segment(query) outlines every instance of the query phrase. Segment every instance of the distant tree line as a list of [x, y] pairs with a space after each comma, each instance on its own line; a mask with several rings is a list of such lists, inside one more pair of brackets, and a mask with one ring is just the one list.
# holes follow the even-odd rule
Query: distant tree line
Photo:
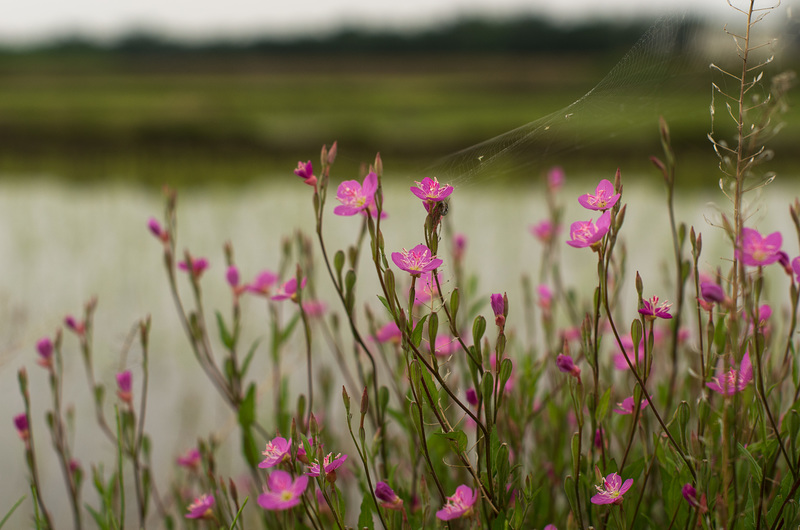
[[[546, 53], [602, 52], [630, 47], [654, 21], [641, 19], [624, 21], [596, 20], [572, 24], [562, 24], [537, 16], [521, 16], [507, 19], [479, 18], [466, 18], [426, 30], [370, 30], [359, 28], [345, 28], [325, 36], [299, 36], [292, 38], [282, 38], [266, 35], [245, 41], [228, 39], [189, 43], [146, 31], [132, 32], [110, 43], [103, 43], [79, 36], [64, 38], [40, 45], [27, 51], [41, 52], [145, 54], [166, 53], [181, 54], [204, 53], [297, 53], [408, 54], [425, 53]], [[696, 24], [698, 20], [686, 20], [686, 24]]]

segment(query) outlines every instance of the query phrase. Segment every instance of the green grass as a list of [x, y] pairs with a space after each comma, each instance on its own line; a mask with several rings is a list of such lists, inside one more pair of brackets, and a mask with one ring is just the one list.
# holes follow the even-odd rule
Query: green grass
[[[64, 60], [36, 56], [4, 58], [0, 63], [4, 81], [0, 87], [0, 172], [8, 174], [47, 174], [85, 181], [116, 179], [146, 183], [214, 181], [244, 182], [278, 171], [288, 171], [299, 158], [313, 158], [322, 144], [338, 139], [345, 162], [355, 171], [359, 162], [372, 159], [376, 150], [402, 170], [422, 168], [439, 157], [493, 137], [564, 107], [585, 94], [613, 66], [613, 58], [561, 57], [308, 57], [243, 57], [222, 59], [129, 58], [115, 63], [106, 59]], [[647, 134], [640, 128], [609, 124], [609, 114], [580, 114], [580, 126], [561, 142], [583, 146], [579, 156], [570, 155], [569, 163], [593, 167], [602, 159], [615, 166], [660, 153], [654, 118]], [[705, 136], [711, 126], [708, 111], [710, 87], [702, 78], [682, 88], [658, 96], [662, 111], [670, 117], [677, 147], [690, 158], [711, 152]], [[796, 144], [800, 136], [796, 109], [791, 109], [775, 148]], [[615, 136], [605, 140], [610, 126]]]

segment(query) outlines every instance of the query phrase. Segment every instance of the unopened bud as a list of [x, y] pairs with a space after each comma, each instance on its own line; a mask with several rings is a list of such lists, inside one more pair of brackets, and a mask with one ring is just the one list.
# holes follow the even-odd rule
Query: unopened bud
[[347, 412], [349, 413], [350, 411], [350, 399], [349, 395], [346, 390], [345, 386], [343, 384], [342, 389], [342, 395], [344, 404]]
[[327, 159], [327, 163], [331, 166], [334, 162], [337, 154], [338, 147], [337, 146], [337, 141], [334, 141], [328, 153]]
[[362, 395], [360, 407], [360, 412], [362, 416], [365, 416], [367, 413], [369, 405], [369, 399], [367, 389], [365, 385]]

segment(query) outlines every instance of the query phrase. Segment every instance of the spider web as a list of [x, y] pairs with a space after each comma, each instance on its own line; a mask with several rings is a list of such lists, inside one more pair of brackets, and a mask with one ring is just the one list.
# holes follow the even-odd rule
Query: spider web
[[[590, 144], [614, 137], [621, 131], [647, 127], [651, 134], [655, 134], [664, 94], [674, 91], [674, 86], [683, 84], [700, 72], [708, 72], [708, 61], [704, 59], [697, 45], [700, 23], [683, 15], [659, 18], [598, 84], [582, 97], [566, 107], [500, 135], [442, 158], [425, 170], [426, 175], [437, 176], [439, 180], [462, 186], [497, 176], [538, 170], [557, 158]], [[708, 112], [706, 106], [700, 111]]]

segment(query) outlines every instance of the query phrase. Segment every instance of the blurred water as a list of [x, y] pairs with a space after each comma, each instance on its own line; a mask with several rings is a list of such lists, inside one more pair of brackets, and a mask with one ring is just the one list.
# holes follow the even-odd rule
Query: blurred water
[[[148, 216], [160, 217], [163, 207], [160, 193], [125, 187], [70, 188], [55, 181], [14, 179], [0, 183], [0, 284], [0, 388], [3, 392], [0, 436], [5, 480], [0, 485], [0, 513], [27, 492], [23, 450], [10, 419], [23, 409], [16, 382], [16, 370], [26, 365], [30, 377], [35, 435], [45, 496], [51, 510], [66, 518], [69, 514], [61, 478], [43, 419], [51, 401], [44, 371], [35, 364], [35, 342], [44, 335], [52, 336], [66, 314], [81, 315], [84, 301], [98, 295], [95, 343], [97, 377], [108, 386], [109, 403], [113, 403], [114, 374], [125, 368], [133, 369], [135, 394], [141, 381], [141, 358], [138, 348], [133, 348], [124, 367], [118, 358], [126, 335], [137, 320], [152, 314], [150, 407], [146, 428], [153, 438], [156, 478], [164, 491], [173, 472], [172, 460], [213, 430], [224, 436], [235, 431], [235, 421], [197, 366], [179, 327], [163, 270], [160, 245], [146, 230]], [[232, 241], [243, 279], [248, 282], [259, 270], [277, 268], [281, 238], [298, 228], [310, 234], [314, 226], [310, 189], [291, 176], [281, 182], [231, 190], [184, 191], [178, 195], [179, 249], [189, 248], [195, 256], [207, 256], [212, 264], [202, 281], [209, 316], [214, 308], [229, 315], [230, 297], [224, 277], [223, 242]], [[454, 229], [468, 236], [466, 266], [480, 275], [480, 289], [488, 304], [488, 293], [507, 291], [512, 304], [508, 325], [513, 328], [522, 311], [517, 292], [523, 272], [537, 278], [541, 248], [527, 228], [547, 215], [542, 184], [535, 178], [524, 187], [502, 187], [488, 183], [454, 192], [448, 219]], [[629, 256], [629, 310], [634, 307], [633, 274], [640, 270], [649, 294], [662, 294], [664, 265], [672, 262], [667, 212], [659, 179], [651, 175], [627, 179], [624, 199], [629, 208], [624, 230]], [[108, 469], [114, 462], [114, 448], [97, 434], [76, 339], [65, 332], [64, 351], [67, 378], [64, 401], [77, 407], [75, 455], [88, 474], [91, 465], [103, 461]], [[421, 243], [424, 209], [407, 190], [411, 179], [398, 179], [385, 185], [386, 209], [391, 217], [383, 222], [387, 252]], [[678, 218], [703, 232], [705, 268], [726, 264], [718, 258], [729, 254], [721, 230], [710, 227], [702, 217], [714, 213], [705, 203], [711, 199], [726, 207], [723, 196], [718, 193], [678, 198]], [[782, 230], [789, 255], [796, 253], [787, 207], [792, 190], [775, 185], [768, 188], [758, 213], [747, 224], [766, 232]], [[562, 246], [563, 272], [567, 281], [587, 290], [594, 284], [596, 265], [591, 251]], [[329, 254], [355, 241], [360, 220], [328, 215], [325, 226]], [[242, 303], [246, 314], [243, 344], [266, 333], [266, 313], [263, 301], [248, 298]], [[569, 222], [595, 217], [578, 206], [576, 196], [593, 190], [576, 187], [569, 183], [559, 194], [567, 209], [560, 239], [567, 240]], [[221, 467], [240, 473], [237, 437], [227, 437]], [[254, 363], [253, 376], [267, 384], [272, 379], [264, 347]], [[320, 266], [316, 288], [331, 309], [339, 310]], [[298, 366], [298, 382], [304, 382], [305, 361], [298, 347], [283, 363]], [[370, 293], [371, 278], [360, 287], [361, 299], [381, 315], [380, 303]], [[29, 523], [31, 504], [29, 498], [10, 522], [13, 528]], [[86, 482], [83, 500], [96, 506], [96, 496]], [[271, 394], [267, 389], [261, 402], [265, 416]], [[292, 401], [306, 388], [304, 383], [292, 389]], [[612, 178], [613, 169], [586, 178]], [[446, 253], [443, 278], [451, 274]], [[361, 272], [369, 276], [371, 268], [362, 263]], [[775, 269], [775, 286], [784, 283]]]

